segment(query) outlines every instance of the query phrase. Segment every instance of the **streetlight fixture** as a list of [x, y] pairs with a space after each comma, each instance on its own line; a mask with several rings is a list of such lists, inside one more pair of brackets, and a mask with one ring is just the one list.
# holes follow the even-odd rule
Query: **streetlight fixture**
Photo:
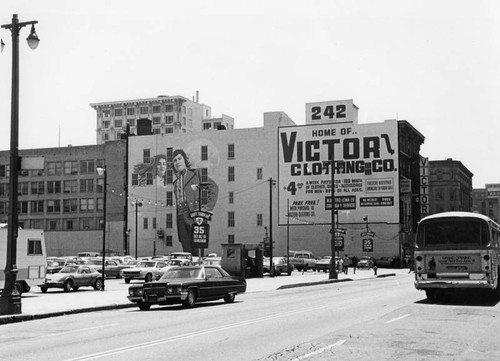
[[[27, 38], [30, 49], [34, 49], [38, 46], [39, 40], [35, 32], [34, 24], [38, 23], [37, 21], [19, 22], [17, 14], [14, 13], [11, 24], [2, 25], [1, 28], [8, 29], [11, 31], [13, 48], [12, 55], [11, 123], [10, 167], [9, 190], [9, 202], [7, 251], [5, 272], [5, 285], [0, 300], [0, 314], [21, 314], [21, 298], [15, 286], [18, 269], [16, 264], [17, 248], [18, 210], [17, 205], [19, 161], [18, 150], [19, 126], [19, 33], [21, 28], [28, 25], [32, 25], [32, 34]], [[6, 44], [1, 40], [0, 45], [1, 51]]]
[[106, 290], [105, 289], [105, 261], [106, 239], [106, 211], [107, 205], [106, 207], [107, 199], [107, 173], [106, 166], [97, 168], [98, 176], [104, 176], [103, 195], [103, 226], [102, 249], [102, 291]]

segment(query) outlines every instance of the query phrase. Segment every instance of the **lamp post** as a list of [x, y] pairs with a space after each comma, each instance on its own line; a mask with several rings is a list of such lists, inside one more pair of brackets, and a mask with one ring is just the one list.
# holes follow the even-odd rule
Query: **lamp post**
[[[12, 39], [12, 78], [11, 101], [11, 134], [10, 157], [9, 200], [8, 229], [7, 245], [6, 266], [4, 271], [5, 275], [5, 285], [0, 300], [0, 314], [21, 314], [21, 298], [15, 286], [18, 269], [16, 263], [17, 251], [18, 215], [17, 202], [19, 161], [18, 150], [19, 126], [19, 35], [20, 29], [27, 25], [31, 25], [31, 32], [27, 39], [30, 48], [35, 50], [38, 45], [39, 40], [36, 34], [34, 25], [38, 21], [19, 22], [17, 14], [13, 14], [12, 23], [0, 26], [11, 31]], [[4, 44], [2, 40], [0, 46], [3, 51]]]
[[138, 207], [142, 206], [143, 205], [142, 202], [135, 200], [135, 258], [137, 261], [138, 257]]
[[[334, 168], [335, 170], [334, 163], [335, 165], [334, 159], [335, 157], [334, 152], [334, 148], [332, 145], [331, 150], [330, 168], [331, 178], [331, 251], [332, 255], [330, 263], [329, 275], [329, 279], [338, 279], [338, 275], [336, 267], [336, 260], [335, 229], [335, 212], [336, 214], [335, 207], [335, 185]], [[337, 218], [338, 221], [338, 215]]]
[[106, 213], [107, 205], [106, 207], [107, 199], [107, 170], [105, 165], [103, 168], [97, 168], [97, 171], [100, 176], [104, 175], [103, 196], [103, 226], [102, 249], [102, 291], [106, 290], [105, 289], [105, 262], [106, 240]]
[[271, 176], [268, 181], [269, 181], [269, 235], [269, 245], [270, 267], [270, 276], [273, 277], [275, 276], [275, 272], [273, 260], [273, 248], [272, 227], [272, 189], [275, 184], [276, 184], [276, 180], [273, 180]]

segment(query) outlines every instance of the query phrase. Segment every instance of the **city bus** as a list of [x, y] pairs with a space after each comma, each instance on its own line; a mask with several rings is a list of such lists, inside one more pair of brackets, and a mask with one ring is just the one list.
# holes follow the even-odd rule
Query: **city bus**
[[419, 223], [417, 230], [414, 258], [415, 262], [415, 287], [419, 290], [425, 290], [428, 300], [436, 300], [446, 293], [458, 289], [488, 289], [495, 293], [498, 298], [500, 294], [499, 272], [500, 268], [500, 225], [495, 222], [488, 217], [480, 214], [467, 212], [444, 212], [425, 217]]

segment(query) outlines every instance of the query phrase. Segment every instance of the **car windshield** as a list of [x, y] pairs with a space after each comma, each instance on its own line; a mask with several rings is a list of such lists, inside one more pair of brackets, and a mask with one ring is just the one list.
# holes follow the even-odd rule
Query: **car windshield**
[[193, 279], [191, 278], [197, 279], [201, 278], [202, 270], [201, 268], [175, 268], [167, 271], [161, 278], [162, 279]]
[[79, 266], [66, 266], [62, 268], [61, 271], [58, 272], [62, 273], [74, 273], [78, 271]]
[[145, 263], [144, 261], [139, 263], [138, 262], [137, 267], [141, 267], [146, 268], [155, 267], [156, 262], [150, 262], [146, 261]]

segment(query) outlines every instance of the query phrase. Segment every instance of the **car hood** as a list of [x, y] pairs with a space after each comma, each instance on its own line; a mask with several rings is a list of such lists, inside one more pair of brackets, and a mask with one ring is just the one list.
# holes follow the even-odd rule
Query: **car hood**
[[48, 274], [46, 275], [46, 279], [47, 281], [56, 282], [65, 279], [70, 275], [72, 275], [69, 273], [56, 273], [52, 274]]

